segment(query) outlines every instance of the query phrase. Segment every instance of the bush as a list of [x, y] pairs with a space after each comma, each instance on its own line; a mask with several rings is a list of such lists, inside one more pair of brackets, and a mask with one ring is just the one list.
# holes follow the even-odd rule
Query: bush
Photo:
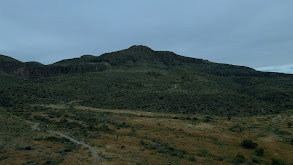
[[251, 158], [250, 162], [255, 163], [260, 163], [261, 161], [259, 158], [254, 156], [254, 157]]
[[2, 155], [1, 157], [0, 155], [0, 161], [4, 160], [9, 158], [10, 157], [6, 155]]
[[211, 155], [211, 153], [206, 149], [202, 149], [198, 150], [197, 156], [198, 155], [200, 157], [206, 157]]
[[208, 116], [204, 118], [206, 119], [203, 120], [203, 122], [211, 122], [213, 118]]
[[220, 156], [216, 159], [219, 161], [223, 161], [224, 159], [224, 157], [222, 156]]
[[190, 161], [195, 162], [196, 162], [196, 158], [194, 156], [190, 156], [189, 159]]
[[233, 160], [234, 165], [235, 164], [239, 164], [244, 163], [246, 159], [245, 158], [243, 155], [239, 154], [238, 153], [234, 159]]
[[263, 156], [264, 154], [264, 149], [262, 148], [259, 148], [255, 149], [255, 152], [257, 156]]
[[241, 142], [241, 146], [244, 148], [249, 149], [253, 149], [257, 147], [259, 145], [256, 143], [252, 142], [252, 140], [244, 140]]
[[0, 151], [4, 150], [5, 146], [4, 145], [0, 145]]
[[274, 165], [286, 165], [286, 163], [282, 160], [274, 158], [272, 158], [272, 160], [271, 164]]
[[238, 124], [235, 125], [234, 124], [231, 128], [227, 129], [233, 132], [243, 132], [245, 130], [244, 127], [243, 127]]

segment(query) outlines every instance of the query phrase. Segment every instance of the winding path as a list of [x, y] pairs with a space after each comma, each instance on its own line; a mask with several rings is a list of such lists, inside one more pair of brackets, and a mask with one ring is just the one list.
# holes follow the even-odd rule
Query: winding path
[[[81, 141], [79, 141], [62, 133], [55, 131], [49, 131], [51, 130], [47, 131], [47, 132], [52, 133], [65, 138], [70, 140], [70, 141], [79, 145], [81, 145], [89, 149], [92, 153], [94, 160], [94, 165], [98, 165], [99, 163], [99, 156], [96, 150], [91, 146]], [[25, 122], [31, 124], [31, 127], [33, 130], [40, 131], [42, 130], [39, 128], [39, 123], [35, 123], [31, 121], [23, 119], [20, 118], [16, 116], [11, 114], [13, 117], [17, 119]]]
[[99, 161], [99, 156], [95, 149], [91, 146], [81, 141], [79, 141], [73, 138], [59, 132], [53, 131], [47, 131], [47, 132], [55, 134], [70, 140], [71, 141], [75, 143], [83, 146], [89, 149], [92, 153], [94, 160], [94, 164], [97, 165]]

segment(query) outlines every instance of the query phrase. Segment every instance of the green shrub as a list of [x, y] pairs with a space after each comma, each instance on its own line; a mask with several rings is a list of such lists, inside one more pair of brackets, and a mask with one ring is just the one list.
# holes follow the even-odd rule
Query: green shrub
[[253, 149], [257, 147], [258, 145], [259, 144], [255, 143], [251, 140], [244, 140], [241, 142], [241, 146], [244, 148], [249, 149]]
[[235, 125], [234, 124], [231, 128], [227, 129], [233, 132], [243, 132], [245, 130], [244, 127], [243, 127], [238, 124]]
[[220, 156], [216, 159], [219, 161], [223, 161], [224, 159], [224, 157], [222, 156]]
[[254, 156], [254, 157], [251, 158], [250, 162], [255, 163], [260, 163], [261, 161], [259, 158]]
[[0, 161], [4, 160], [9, 158], [9, 156], [5, 155], [1, 156], [0, 157]]
[[213, 118], [209, 116], [206, 116], [204, 120], [202, 121], [205, 122], [211, 122]]
[[245, 158], [243, 155], [239, 154], [238, 154], [234, 157], [233, 162], [235, 164], [239, 164], [244, 163], [246, 159]]
[[255, 152], [257, 156], [263, 156], [264, 154], [264, 149], [262, 148], [259, 148], [255, 149]]
[[0, 151], [4, 150], [5, 146], [4, 145], [0, 145]]
[[59, 143], [70, 142], [70, 140], [65, 138], [61, 138], [53, 136], [48, 136], [50, 137], [46, 137], [44, 140], [51, 142], [55, 142]]
[[201, 157], [206, 157], [210, 155], [211, 155], [209, 151], [206, 149], [202, 149], [198, 150], [198, 151], [197, 155]]
[[189, 159], [190, 161], [195, 162], [197, 161], [195, 157], [194, 156], [190, 156]]
[[283, 160], [274, 158], [272, 158], [271, 165], [286, 165], [286, 164]]
[[157, 142], [155, 142], [151, 144], [146, 144], [145, 142], [141, 141], [141, 144], [145, 146], [145, 148], [149, 149], [153, 149], [157, 151], [159, 153], [168, 154], [172, 156], [176, 156], [182, 158], [183, 158], [185, 154], [186, 154], [188, 153], [184, 150], [178, 149], [176, 149], [172, 147], [167, 144], [163, 144], [159, 143], [159, 142], [154, 139], [153, 141], [155, 141]]
[[19, 150], [20, 152], [20, 150], [24, 150], [25, 147], [23, 145], [17, 144], [16, 144], [14, 148], [15, 150]]
[[278, 129], [275, 129], [274, 132], [275, 134], [280, 135], [291, 135], [291, 133], [290, 132]]

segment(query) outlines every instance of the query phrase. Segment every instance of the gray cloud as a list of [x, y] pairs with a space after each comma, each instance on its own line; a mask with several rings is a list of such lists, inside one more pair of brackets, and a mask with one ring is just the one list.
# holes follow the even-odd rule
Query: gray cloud
[[196, 0], [177, 1], [169, 0], [158, 0], [138, 1], [134, 0], [116, 1], [103, 1], [89, 0], [85, 1], [59, 0], [42, 1], [36, 0], [10, 0], [0, 2], [1, 9], [0, 14], [0, 53], [25, 61], [35, 60], [46, 64], [55, 62], [60, 59], [77, 57], [83, 54], [99, 55], [103, 53], [124, 49], [135, 44], [147, 45], [155, 50], [169, 50], [181, 55], [205, 59], [216, 62], [248, 66], [257, 68], [267, 66], [283, 65], [289, 63], [293, 63], [293, 34], [292, 9], [293, 1], [289, 0], [276, 1], [272, 0], [245, 0], [241, 1], [229, 0]]

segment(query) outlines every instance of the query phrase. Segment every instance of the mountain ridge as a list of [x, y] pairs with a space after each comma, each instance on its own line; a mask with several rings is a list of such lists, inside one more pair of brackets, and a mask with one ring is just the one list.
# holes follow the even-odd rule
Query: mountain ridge
[[38, 62], [22, 62], [8, 56], [0, 55], [0, 71], [21, 76], [25, 78], [30, 78], [54, 75], [63, 74], [70, 74], [92, 72], [100, 71], [114, 67], [125, 66], [129, 67], [144, 66], [167, 69], [168, 68], [182, 66], [190, 67], [195, 70], [202, 72], [225, 76], [249, 75], [260, 76], [290, 75], [289, 74], [266, 72], [261, 72], [245, 66], [239, 66], [227, 64], [214, 63], [207, 60], [200, 59], [178, 55], [173, 52], [167, 51], [155, 51], [147, 46], [139, 45], [134, 45], [126, 49], [103, 54], [99, 56], [87, 55], [82, 55], [81, 57], [69, 59], [65, 59], [48, 65], [44, 65]]
[[[172, 52], [164, 51], [156, 51], [144, 46], [133, 46], [127, 49], [103, 54], [99, 56], [84, 55], [79, 58], [68, 59], [49, 65], [42, 65], [36, 62], [24, 63], [5, 57], [0, 58], [0, 69], [0, 82], [5, 85], [0, 86], [0, 105], [11, 106], [25, 104], [41, 104], [76, 102], [80, 105], [100, 108], [140, 110], [191, 114], [195, 113], [219, 115], [249, 115], [277, 113], [283, 110], [293, 108], [293, 76], [289, 74], [260, 72], [248, 67], [214, 63], [205, 60], [181, 56]], [[23, 79], [19, 78], [21, 75]]]

